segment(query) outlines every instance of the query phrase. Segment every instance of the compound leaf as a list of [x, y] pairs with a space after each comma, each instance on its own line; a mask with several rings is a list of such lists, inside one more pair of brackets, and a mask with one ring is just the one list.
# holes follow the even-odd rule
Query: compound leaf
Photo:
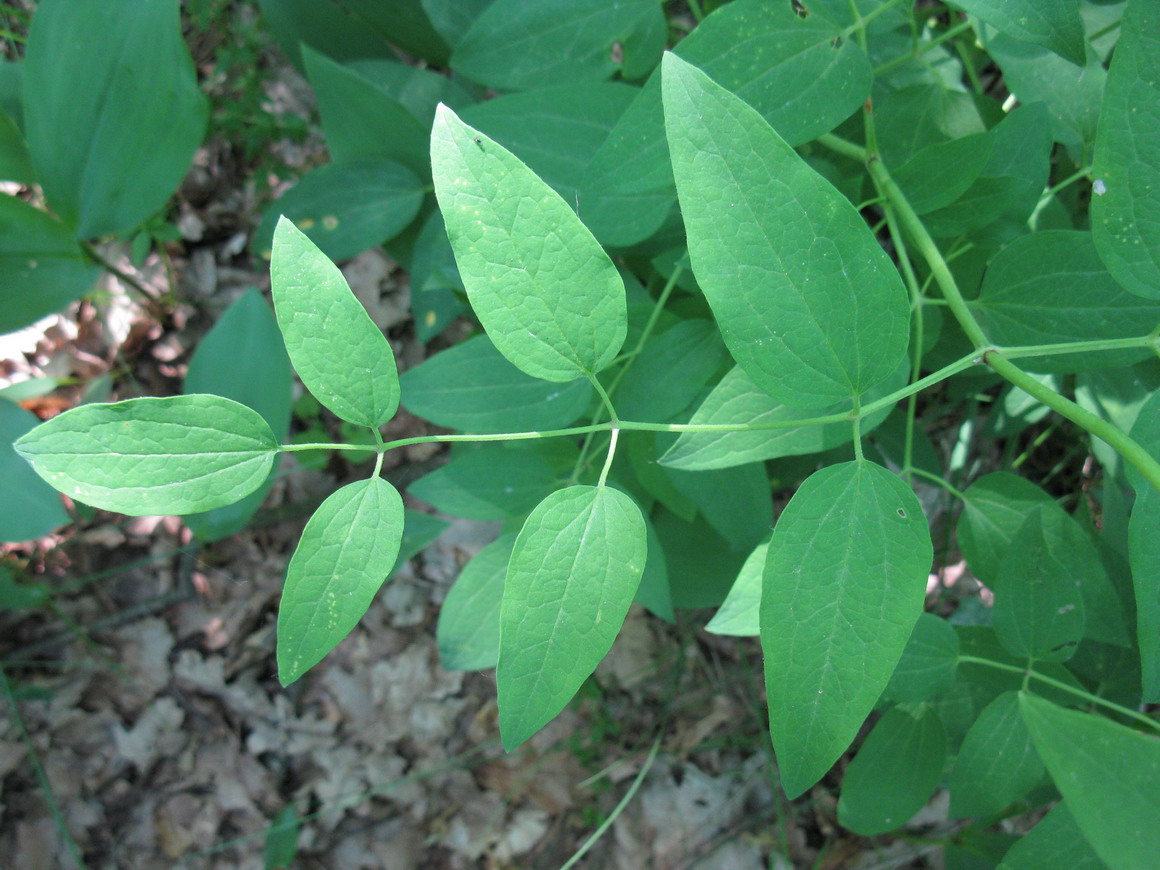
[[904, 358], [908, 342], [909, 319], [905, 293], [898, 273], [852, 204], [804, 162], [755, 110], [710, 80], [705, 74], [670, 53], [663, 60], [663, 92], [667, 135], [694, 270], [733, 357], [756, 384], [785, 405], [813, 408], [858, 395], [888, 377]]
[[393, 353], [387, 340], [352, 293], [339, 269], [296, 227], [284, 217], [278, 221], [271, 264], [271, 280], [277, 317], [292, 364], [307, 388], [325, 406], [348, 422], [375, 428], [393, 418], [399, 402], [399, 382]]
[[1160, 738], [1140, 733], [1096, 715], [1063, 709], [1041, 698], [1023, 693], [1019, 696], [1020, 711], [1037, 750], [1081, 831], [1108, 867], [1145, 869], [1153, 866], [1160, 851], [1160, 787]]
[[902, 826], [923, 807], [937, 786], [946, 760], [947, 736], [938, 713], [928, 707], [916, 716], [897, 707], [886, 712], [873, 729], [846, 770], [838, 806], [838, 821], [848, 829], [867, 837], [883, 833]]
[[1160, 299], [1160, 5], [1146, 2], [1132, 2], [1126, 10], [1121, 25], [1121, 33], [1109, 71], [1097, 133], [1093, 174], [1103, 192], [1092, 197], [1092, 230], [1098, 252], [1117, 281], [1129, 291], [1150, 299]]
[[915, 494], [894, 475], [878, 465], [860, 460], [830, 466], [811, 475], [792, 498], [775, 526], [766, 562], [761, 607], [761, 632], [772, 738], [786, 794], [794, 798], [815, 783], [847, 748], [888, 683], [922, 610], [926, 582], [932, 559], [932, 546], [925, 518]]
[[507, 149], [462, 122], [447, 106], [439, 107], [430, 143], [436, 193], [463, 281], [474, 310], [498, 350], [523, 372], [544, 380], [565, 382], [598, 372], [613, 360], [627, 335], [627, 306], [623, 281], [611, 260], [564, 200]]
[[355, 628], [395, 564], [404, 528], [404, 511], [401, 497], [391, 484], [377, 477], [348, 484], [325, 499], [308, 522], [288, 567], [278, 615], [277, 656], [279, 681], [285, 686], [293, 682], [322, 659]]
[[178, 0], [144, 0], [131, 4], [113, 4], [97, 0], [48, 0], [37, 7], [30, 33], [24, 71], [24, 121], [28, 144], [39, 180], [54, 211], [84, 239], [131, 229], [161, 209], [180, 183], [204, 134], [209, 104], [198, 87], [194, 65], [182, 37]]
[[572, 486], [549, 495], [529, 516], [516, 541], [505, 580], [501, 613], [500, 654], [497, 673], [500, 730], [504, 748], [510, 751], [527, 740], [564, 708], [609, 650], [618, 633], [639, 585], [646, 559], [646, 526], [639, 508], [628, 496], [610, 487]]
[[228, 505], [255, 490], [265, 479], [277, 455], [278, 442], [264, 419], [256, 412], [232, 400], [207, 395], [141, 398], [114, 403], [79, 406], [43, 423], [16, 441], [15, 448], [52, 487], [87, 505], [131, 515], [186, 514]]
[[1009, 691], [998, 696], [985, 707], [966, 735], [949, 778], [951, 796], [950, 815], [955, 818], [970, 817], [984, 817], [999, 813], [1024, 796], [1044, 778], [1045, 770], [1021, 717], [1017, 692]]

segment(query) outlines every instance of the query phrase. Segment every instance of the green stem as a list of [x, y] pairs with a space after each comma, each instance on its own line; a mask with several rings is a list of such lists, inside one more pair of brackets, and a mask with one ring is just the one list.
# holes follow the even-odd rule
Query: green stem
[[985, 363], [1013, 384], [1033, 396], [1059, 414], [1109, 444], [1139, 471], [1154, 488], [1160, 491], [1160, 464], [1140, 444], [1114, 425], [1049, 388], [1024, 372], [995, 350], [984, 353]]
[[947, 41], [970, 29], [972, 24], [968, 21], [964, 21], [950, 28], [945, 32], [923, 44], [908, 54], [895, 58], [880, 65], [873, 70], [874, 78], [878, 79], [881, 75], [920, 57], [924, 54]]
[[584, 843], [561, 868], [561, 870], [571, 870], [576, 864], [608, 830], [628, 805], [636, 794], [654, 763], [661, 744], [661, 737], [659, 734], [654, 741], [645, 761], [637, 775], [623, 797], [609, 815]]
[[611, 468], [615, 455], [620, 430], [614, 426], [611, 430], [610, 441], [605, 462], [598, 480], [597, 487], [603, 487], [606, 483], [607, 477]]
[[374, 471], [372, 477], [377, 479], [380, 475], [385, 457], [385, 444], [381, 433], [376, 426], [372, 430], [375, 438], [377, 455], [376, 458]]
[[949, 307], [975, 348], [983, 349], [991, 344], [962, 296], [952, 273], [937, 245], [899, 187], [880, 160], [871, 159], [867, 161], [867, 168], [879, 191], [887, 197], [895, 209], [900, 223], [926, 261]]
[[909, 465], [904, 468], [904, 472], [919, 476], [935, 484], [940, 486], [953, 496], [962, 501], [966, 501], [966, 495], [939, 476], [926, 471], [920, 468]]
[[618, 420], [616, 412], [609, 395], [599, 381], [594, 375], [588, 374], [587, 377], [601, 399], [610, 418], [611, 423], [616, 424]]
[[1109, 422], [1090, 412], [1029, 376], [992, 346], [959, 289], [956, 281], [938, 247], [917, 214], [880, 160], [872, 158], [867, 161], [867, 167], [879, 191], [886, 195], [897, 212], [900, 221], [926, 260], [945, 299], [964, 332], [982, 355], [981, 359], [999, 374], [1055, 411], [1113, 447], [1141, 472], [1153, 487], [1160, 491], [1160, 464], [1136, 442]]
[[1021, 675], [1026, 679], [1033, 679], [1052, 686], [1057, 689], [1084, 699], [1089, 702], [1111, 710], [1160, 732], [1160, 723], [1153, 719], [1139, 712], [1107, 700], [1086, 691], [1040, 673], [1028, 667], [1020, 667], [974, 656], [960, 654], [958, 658], [959, 662], [977, 664]]
[[11, 710], [13, 720], [16, 724], [35, 774], [57, 828], [66, 848], [77, 867], [82, 869], [86, 866], [81, 853], [68, 827], [38, 753], [19, 710], [17, 701], [4, 669], [0, 664], [0, 686]]

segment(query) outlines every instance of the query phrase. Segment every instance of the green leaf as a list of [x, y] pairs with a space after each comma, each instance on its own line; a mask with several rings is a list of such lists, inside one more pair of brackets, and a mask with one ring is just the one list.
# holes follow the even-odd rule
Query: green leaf
[[763, 575], [769, 544], [765, 542], [757, 546], [744, 563], [725, 600], [704, 629], [710, 633], [732, 636], [758, 636], [760, 632], [760, 610]]
[[1095, 140], [1108, 73], [1094, 50], [1087, 50], [1086, 61], [1078, 66], [1046, 49], [995, 33], [987, 35], [985, 41], [988, 51], [1003, 71], [1005, 81], [1021, 100], [1030, 103], [1042, 102], [1050, 113], [1052, 138], [1069, 147], [1075, 161], [1090, 158], [1092, 145]]
[[178, 515], [208, 510], [236, 501], [258, 487], [267, 476], [277, 454], [278, 442], [265, 421], [254, 411], [234, 401], [211, 395], [134, 399], [113, 404], [82, 405], [50, 419], [16, 441], [15, 448], [52, 487], [87, 505], [131, 515], [170, 514]]
[[728, 541], [730, 548], [747, 553], [767, 536], [772, 523], [772, 515], [769, 480], [761, 463], [750, 464], [699, 472], [692, 472], [670, 469], [663, 470], [678, 491], [689, 499], [706, 521]]
[[264, 849], [265, 870], [278, 870], [291, 867], [297, 855], [300, 824], [295, 807], [291, 804], [283, 808], [274, 819], [267, 830]]
[[279, 221], [283, 218], [290, 220], [301, 230], [332, 260], [339, 261], [348, 259], [399, 234], [418, 214], [424, 195], [422, 183], [408, 168], [387, 159], [367, 159], [341, 163], [326, 164], [309, 172], [267, 209], [255, 234], [255, 249], [260, 255], [270, 251]]
[[[371, 82], [403, 106], [421, 123], [424, 134], [423, 167], [417, 173], [424, 177], [429, 177], [430, 165], [426, 145], [429, 130], [440, 102], [446, 103], [457, 111], [473, 104], [476, 100], [463, 85], [435, 71], [381, 58], [366, 58], [349, 61], [345, 66]], [[328, 133], [327, 137], [329, 149], [330, 137]]]
[[403, 502], [398, 492], [387, 482], [377, 477], [345, 485], [326, 499], [307, 523], [288, 568], [278, 615], [277, 642], [278, 677], [283, 686], [290, 684], [319, 662], [355, 628], [394, 566], [399, 549], [404, 525]]
[[275, 235], [271, 269], [274, 304], [289, 356], [304, 384], [319, 401], [344, 420], [376, 429], [395, 415], [399, 400], [399, 384], [394, 357], [389, 343], [350, 290], [340, 271], [311, 241], [286, 218], [280, 218]]
[[1114, 277], [1129, 291], [1151, 299], [1160, 299], [1160, 116], [1155, 108], [1160, 104], [1160, 10], [1155, 3], [1133, 2], [1128, 6], [1121, 24], [1121, 33], [1110, 68], [1097, 135], [1093, 174], [1102, 184], [1103, 193], [1093, 196], [1091, 222], [1097, 249]]
[[1013, 690], [1000, 695], [985, 707], [966, 735], [947, 783], [951, 793], [950, 815], [955, 818], [972, 817], [986, 817], [998, 814], [1028, 794], [1044, 777], [1045, 769], [1031, 741], [1031, 737], [1020, 715], [1018, 693]]
[[1079, 586], [1087, 579], [1076, 572], [1074, 564], [1059, 547], [1047, 524], [1048, 507], [1044, 506], [1033, 510], [1011, 540], [1007, 554], [1000, 563], [997, 577], [993, 624], [1000, 641], [1015, 656], [1050, 661], [1065, 661], [1072, 656], [1084, 635], [1085, 621], [1084, 600]]
[[582, 219], [588, 210], [587, 198], [581, 199], [578, 191], [588, 180], [590, 161], [619, 119], [633, 102], [639, 90], [622, 83], [601, 82], [562, 85], [502, 96], [467, 108], [461, 113], [464, 122], [482, 131], [512, 152], [569, 204], [577, 208], [577, 213]]
[[39, 180], [54, 211], [84, 239], [129, 230], [163, 207], [184, 176], [205, 131], [209, 105], [198, 87], [193, 62], [182, 38], [178, 0], [144, 0], [131, 6], [94, 0], [49, 0], [38, 5], [29, 35], [24, 70], [24, 128]]
[[1108, 867], [1145, 869], [1154, 866], [1156, 855], [1160, 853], [1160, 787], [1160, 738], [1145, 735], [1095, 715], [1066, 710], [1040, 698], [1021, 693], [1020, 710], [1036, 748], [1081, 831]]
[[0, 541], [25, 541], [42, 536], [69, 522], [69, 518], [56, 491], [37, 475], [13, 448], [13, 442], [31, 430], [40, 422], [34, 414], [11, 402], [0, 398], [0, 480], [4, 480], [4, 498], [0, 500]]
[[405, 564], [431, 544], [450, 526], [449, 522], [429, 514], [405, 508], [403, 531], [399, 552], [388, 576], [392, 576], [403, 568]]
[[[989, 339], [1000, 345], [1031, 345], [1138, 337], [1146, 334], [1160, 322], [1160, 304], [1147, 302], [1121, 288], [1104, 266], [1088, 232], [1057, 230], [1039, 232], [1018, 238], [996, 255], [988, 266], [978, 298], [971, 304]], [[1151, 351], [1143, 349], [1055, 355], [1021, 360], [1021, 365], [1035, 372], [1068, 373], [1097, 368], [1116, 368], [1130, 365], [1148, 357]]]
[[681, 321], [653, 338], [632, 361], [615, 394], [617, 411], [621, 418], [642, 421], [667, 421], [685, 409], [701, 392], [708, 381], [721, 370], [729, 358], [715, 325], [707, 320], [692, 318]]
[[1143, 688], [1143, 700], [1152, 704], [1160, 701], [1160, 493], [1146, 485], [1138, 491], [1129, 522], [1129, 556], [1131, 565], [1137, 617], [1137, 631]]
[[[258, 290], [250, 288], [229, 307], [199, 344], [189, 364], [184, 386], [186, 393], [208, 393], [237, 401], [261, 414], [277, 438], [284, 439], [290, 423], [292, 375], [290, 364], [274, 315]], [[216, 540], [241, 530], [263, 501], [277, 470], [277, 460], [265, 484], [242, 500], [207, 513], [188, 515], [184, 521], [200, 540]]]
[[671, 53], [665, 57], [663, 85], [667, 132], [694, 271], [714, 312], [730, 353], [755, 383], [786, 406], [815, 407], [860, 394], [889, 376], [905, 357], [908, 340], [909, 309], [899, 275], [853, 206], [804, 162], [755, 111]]
[[902, 166], [924, 148], [933, 144], [984, 132], [985, 127], [977, 106], [969, 95], [959, 90], [950, 90], [942, 84], [923, 83], [881, 93], [874, 92], [874, 110], [882, 158], [888, 166]]
[[444, 600], [438, 619], [437, 638], [442, 666], [449, 670], [473, 671], [496, 668], [500, 653], [500, 613], [505, 577], [516, 538], [515, 533], [500, 537], [489, 544], [465, 565]]
[[847, 829], [866, 836], [873, 836], [901, 827], [923, 807], [937, 786], [946, 760], [947, 738], [940, 716], [928, 707], [916, 716], [896, 707], [885, 713], [868, 736], [846, 771], [838, 804], [838, 820]]
[[890, 679], [922, 610], [932, 551], [928, 527], [917, 497], [895, 475], [865, 460], [832, 465], [812, 475], [797, 491], [775, 525], [765, 570], [761, 609], [761, 632], [772, 738], [785, 791], [792, 799], [814, 784], [847, 748]]
[[897, 665], [884, 692], [884, 697], [898, 702], [913, 703], [929, 700], [948, 690], [955, 680], [960, 650], [958, 636], [949, 622], [929, 613], [923, 613], [919, 617]]
[[[858, 109], [870, 94], [871, 71], [869, 61], [855, 39], [841, 38], [842, 27], [813, 9], [808, 17], [799, 17], [788, 4], [771, 4], [762, 0], [737, 0], [717, 9], [673, 49], [677, 55], [697, 67], [756, 109], [785, 140], [796, 147], [832, 130]], [[659, 76], [653, 75], [593, 161], [592, 169], [596, 189], [626, 193], [671, 188], [673, 181], [667, 153]]]
[[450, 462], [417, 480], [408, 487], [410, 494], [426, 501], [442, 512], [474, 520], [503, 520], [525, 515], [555, 488], [558, 482], [558, 475], [544, 457], [532, 450], [502, 445], [482, 445], [476, 450], [453, 458]]
[[987, 131], [986, 137], [991, 143], [990, 155], [980, 177], [952, 205], [926, 213], [923, 221], [934, 236], [947, 238], [987, 228], [1002, 241], [1024, 233], [1028, 219], [1036, 208], [1050, 172], [1052, 146], [1045, 107], [1040, 104], [1024, 105], [1007, 115], [999, 124]]
[[917, 152], [892, 174], [917, 214], [922, 214], [950, 205], [960, 198], [983, 172], [989, 159], [994, 139], [984, 134], [973, 134], [945, 142], [929, 145]]
[[[818, 425], [719, 432], [684, 432], [660, 460], [666, 467], [691, 471], [723, 468], [775, 458], [823, 452], [851, 441], [853, 437], [853, 424], [849, 420]], [[848, 399], [822, 408], [810, 409], [791, 407], [782, 404], [756, 385], [739, 366], [730, 370], [705, 399], [689, 421], [694, 424], [727, 425], [791, 424], [796, 421], [850, 412], [851, 404]], [[904, 361], [897, 369], [895, 374], [867, 392], [863, 399], [868, 402], [883, 397], [904, 385], [908, 377], [908, 365]], [[863, 417], [861, 429], [864, 436], [875, 428], [889, 415], [891, 409], [887, 407]]]
[[729, 542], [705, 520], [695, 514], [691, 520], [681, 517], [666, 506], [656, 506], [651, 515], [652, 524], [663, 549], [673, 607], [684, 609], [718, 607], [723, 603], [734, 583], [750, 550], [733, 550]]
[[36, 181], [35, 172], [23, 133], [14, 120], [0, 110], [0, 180], [15, 181], [25, 185], [33, 185]]
[[624, 283], [608, 256], [563, 200], [509, 151], [462, 122], [445, 106], [438, 111], [431, 143], [436, 192], [463, 281], [475, 312], [499, 351], [521, 370], [543, 380], [565, 382], [600, 371], [614, 359], [628, 331]]
[[608, 79], [619, 71], [626, 80], [644, 77], [661, 56], [667, 35], [667, 25], [660, 5], [654, 0], [589, 0], [581, 5], [568, 0], [496, 0], [480, 13], [453, 53], [450, 66], [457, 72], [498, 91], [529, 90], [545, 86]]
[[1010, 541], [1019, 530], [1032, 510], [1041, 505], [1052, 503], [1050, 495], [1030, 481], [1008, 472], [993, 472], [975, 481], [965, 492], [964, 508], [958, 522], [957, 533], [959, 546], [973, 574], [986, 585], [995, 585], [1001, 563], [1010, 547]]
[[[340, 64], [304, 45], [302, 53], [305, 67], [317, 100], [327, 147], [332, 160], [338, 164], [382, 158], [402, 164], [419, 178], [430, 177], [427, 128], [412, 112], [372, 80], [357, 70]], [[359, 200], [364, 196], [360, 188], [352, 184], [344, 189], [340, 183], [338, 193], [349, 195], [350, 190], [359, 190]]]
[[469, 30], [475, 19], [493, 0], [422, 0], [422, 7], [432, 25], [448, 45], [454, 48], [461, 42], [463, 37]]
[[1005, 855], [998, 870], [1057, 870], [1061, 867], [1067, 867], [1073, 870], [1107, 870], [1081, 832], [1065, 802], [1060, 802], [1029, 832], [1020, 838]]
[[52, 591], [50, 587], [44, 584], [34, 583], [18, 583], [8, 565], [0, 565], [0, 611], [13, 611], [36, 608], [42, 606], [50, 600]]
[[977, 17], [1014, 39], [1047, 47], [1062, 57], [1080, 66], [1084, 64], [1086, 40], [1078, 0], [952, 0], [952, 4]]
[[514, 547], [504, 585], [501, 613], [500, 656], [497, 671], [499, 722], [503, 745], [508, 752], [520, 745], [556, 716], [565, 706], [611, 648], [638, 587], [646, 560], [646, 528], [640, 510], [628, 496], [609, 487], [572, 486], [549, 495], [528, 517]]
[[411, 412], [439, 426], [482, 434], [516, 431], [538, 431], [559, 428], [574, 422], [588, 406], [593, 395], [592, 385], [584, 379], [562, 385], [534, 378], [522, 372], [500, 354], [487, 336], [479, 335], [438, 354], [401, 375], [402, 403]]
[[661, 541], [653, 525], [646, 515], [645, 522], [646, 527], [647, 555], [645, 567], [634, 601], [659, 618], [671, 624], [676, 622], [667, 563]]
[[1010, 559], [1012, 570], [1019, 572], [1023, 558], [1013, 541], [1030, 517], [1039, 511], [1039, 522], [1059, 570], [1074, 578], [1082, 595], [1086, 637], [1124, 646], [1128, 641], [1122, 605], [1091, 539], [1077, 521], [1056, 505], [1047, 493], [1028, 481], [1006, 472], [995, 472], [976, 481], [965, 493], [967, 497], [958, 527], [959, 545], [975, 576], [1000, 594], [1004, 589], [1003, 561]]
[[0, 333], [10, 332], [28, 325], [82, 296], [93, 286], [100, 271], [85, 261], [73, 236], [62, 223], [15, 197], [3, 193], [0, 197]]

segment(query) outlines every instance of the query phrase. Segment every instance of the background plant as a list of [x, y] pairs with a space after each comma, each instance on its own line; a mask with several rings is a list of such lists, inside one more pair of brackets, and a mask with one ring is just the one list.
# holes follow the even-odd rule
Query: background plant
[[[334, 494], [309, 523], [287, 575], [277, 652], [281, 679], [295, 680], [352, 629], [395, 561], [404, 523], [400, 497], [378, 474], [385, 449], [379, 430], [399, 405], [458, 432], [451, 462], [411, 490], [449, 514], [511, 521], [513, 529], [469, 565], [446, 603], [439, 634], [450, 664], [498, 668], [502, 738], [513, 747], [560, 711], [610, 646], [633, 596], [655, 613], [722, 604], [709, 630], [762, 636], [773, 743], [785, 792], [801, 795], [844, 753], [873, 709], [883, 712], [845, 774], [838, 819], [869, 835], [896, 829], [946, 780], [953, 815], [985, 827], [1002, 816], [1063, 798], [1039, 826], [991, 862], [1029, 867], [1066, 841], [1086, 861], [1144, 867], [1153, 851], [1160, 745], [1142, 703], [1156, 701], [1158, 668], [1154, 498], [1157, 485], [1157, 316], [1151, 180], [1160, 170], [1151, 148], [1152, 13], [1145, 4], [1094, 4], [1024, 18], [987, 3], [959, 3], [972, 18], [921, 19], [898, 3], [728, 4], [707, 17], [657, 68], [666, 28], [657, 4], [613, 5], [565, 51], [549, 38], [573, 7], [495, 2], [472, 21], [426, 3], [427, 18], [394, 31], [354, 4], [365, 34], [415, 51], [471, 80], [465, 85], [404, 67], [302, 47], [334, 161], [301, 181], [269, 214], [275, 306], [291, 362], [321, 404], [379, 439], [375, 474]], [[262, 416], [221, 398], [194, 396], [79, 408], [37, 429], [18, 446], [47, 480], [76, 498], [107, 509], [184, 513], [222, 507], [262, 483], [282, 447]], [[329, 264], [386, 237], [413, 268], [416, 322], [432, 336], [468, 301], [486, 332], [396, 379], [390, 348]], [[962, 507], [956, 537], [970, 570], [996, 593], [994, 610], [920, 616], [932, 554], [930, 530], [908, 480], [940, 485]], [[1004, 471], [980, 475], [970, 448], [980, 406], [992, 407], [982, 434], [1019, 450], [1046, 407], [1091, 443], [1100, 474], [1050, 470], [1052, 491]], [[959, 437], [945, 458], [929, 440], [948, 408], [958, 409]], [[291, 3], [279, 9], [283, 32], [333, 34]], [[494, 48], [541, 27], [546, 35], [518, 62]], [[792, 495], [769, 533], [771, 479]], [[985, 78], [1014, 93], [1001, 104], [985, 95]], [[518, 92], [473, 104], [478, 86]], [[1091, 210], [1076, 188], [1093, 178]], [[430, 210], [428, 175], [443, 215]]]

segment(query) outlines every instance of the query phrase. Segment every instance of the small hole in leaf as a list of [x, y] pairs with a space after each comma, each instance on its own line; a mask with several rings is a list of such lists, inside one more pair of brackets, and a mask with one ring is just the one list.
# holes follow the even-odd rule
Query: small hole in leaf
[[896, 510], [900, 518], [906, 518], [907, 516], [906, 512], [904, 509], [900, 508]]
[[610, 51], [610, 59], [613, 64], [617, 66], [622, 66], [624, 59], [624, 52], [622, 43], [617, 41], [612, 44]]
[[794, 13], [800, 18], [805, 19], [809, 17], [809, 12], [800, 0], [791, 0], [791, 7]]

